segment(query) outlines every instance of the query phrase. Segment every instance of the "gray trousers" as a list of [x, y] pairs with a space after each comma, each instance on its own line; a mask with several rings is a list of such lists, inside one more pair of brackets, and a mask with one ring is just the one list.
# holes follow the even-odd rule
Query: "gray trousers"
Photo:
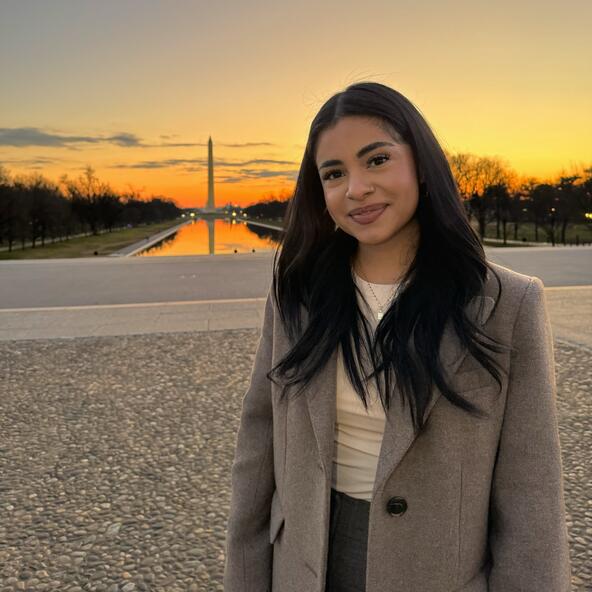
[[325, 592], [365, 592], [366, 561], [369, 513], [370, 502], [349, 496], [331, 488], [331, 502], [329, 544], [326, 587]]

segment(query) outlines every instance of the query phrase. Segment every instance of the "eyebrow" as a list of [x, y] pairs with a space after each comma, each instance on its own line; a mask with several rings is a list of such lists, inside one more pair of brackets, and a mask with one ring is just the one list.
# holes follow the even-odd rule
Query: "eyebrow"
[[[379, 147], [386, 146], [395, 146], [395, 144], [391, 142], [382, 141], [378, 141], [367, 145], [359, 150], [356, 155], [358, 159], [362, 157], [369, 152]], [[319, 170], [326, 167], [330, 166], [334, 166], [343, 164], [342, 160], [327, 160], [319, 166]]]

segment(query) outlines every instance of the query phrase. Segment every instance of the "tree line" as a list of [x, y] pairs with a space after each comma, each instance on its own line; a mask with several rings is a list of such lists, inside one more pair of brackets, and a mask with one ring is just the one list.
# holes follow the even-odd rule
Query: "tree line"
[[[65, 174], [56, 185], [38, 174], [12, 180], [6, 169], [0, 165], [0, 245], [12, 250], [14, 244], [44, 245], [46, 240], [57, 240], [81, 234], [95, 234], [112, 231], [114, 228], [176, 219], [182, 212], [172, 200], [160, 197], [141, 199], [135, 191], [119, 194], [97, 178], [90, 165], [78, 179], [70, 180]], [[509, 239], [519, 240], [519, 230], [527, 224], [533, 224], [535, 241], [544, 240], [567, 244], [567, 230], [570, 224], [580, 224], [586, 234], [576, 239], [583, 244], [590, 241], [592, 230], [592, 166], [580, 167], [572, 172], [559, 175], [556, 179], [541, 181], [535, 178], [521, 178], [506, 164], [497, 157], [481, 157], [466, 153], [446, 154], [470, 220], [474, 220], [483, 240], [487, 226], [494, 224], [496, 238], [505, 242]], [[275, 197], [271, 194], [264, 200], [243, 209], [250, 217], [282, 220], [291, 194], [285, 192]]]
[[592, 166], [575, 168], [572, 173], [563, 173], [553, 180], [540, 181], [535, 178], [521, 178], [498, 157], [479, 157], [471, 154], [461, 153], [447, 156], [460, 193], [470, 218], [476, 220], [481, 238], [485, 237], [485, 228], [491, 223], [495, 223], [495, 238], [505, 241], [509, 238], [518, 240], [519, 227], [527, 223], [533, 224], [535, 241], [539, 241], [541, 233], [543, 238], [554, 245], [557, 241], [567, 245], [566, 232], [570, 224], [586, 224], [587, 235], [577, 240], [589, 242], [592, 229]]
[[0, 246], [6, 246], [10, 252], [15, 244], [20, 244], [23, 249], [28, 242], [33, 248], [38, 244], [44, 245], [46, 241], [62, 240], [74, 236], [110, 232], [116, 228], [176, 219], [182, 212], [171, 199], [160, 197], [141, 199], [137, 192], [117, 193], [98, 179], [92, 167], [87, 166], [83, 174], [73, 181], [66, 176], [62, 176], [58, 185], [38, 174], [12, 179], [7, 170], [0, 164]]

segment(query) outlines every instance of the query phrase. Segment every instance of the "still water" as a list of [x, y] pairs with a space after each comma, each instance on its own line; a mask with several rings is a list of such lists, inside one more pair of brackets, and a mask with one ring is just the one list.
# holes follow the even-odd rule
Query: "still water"
[[198, 218], [183, 226], [174, 233], [168, 236], [158, 243], [139, 253], [135, 256], [177, 256], [186, 255], [267, 252], [274, 250], [280, 236], [280, 231], [238, 220], [228, 218], [202, 219]]

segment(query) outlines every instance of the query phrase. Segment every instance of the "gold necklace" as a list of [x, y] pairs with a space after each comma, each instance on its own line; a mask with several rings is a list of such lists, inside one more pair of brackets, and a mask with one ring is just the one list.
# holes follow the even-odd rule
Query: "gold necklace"
[[[381, 303], [373, 289], [371, 283], [366, 280], [363, 277], [359, 276], [358, 277], [367, 284], [373, 296], [377, 303], [379, 309], [376, 315], [377, 320], [381, 320], [383, 318], [384, 314], [383, 304]], [[396, 291], [397, 286], [395, 286], [391, 294], [386, 303], [386, 309], [390, 304]], [[358, 263], [361, 271], [363, 271], [360, 264]], [[353, 265], [352, 266], [352, 270], [355, 272]]]

